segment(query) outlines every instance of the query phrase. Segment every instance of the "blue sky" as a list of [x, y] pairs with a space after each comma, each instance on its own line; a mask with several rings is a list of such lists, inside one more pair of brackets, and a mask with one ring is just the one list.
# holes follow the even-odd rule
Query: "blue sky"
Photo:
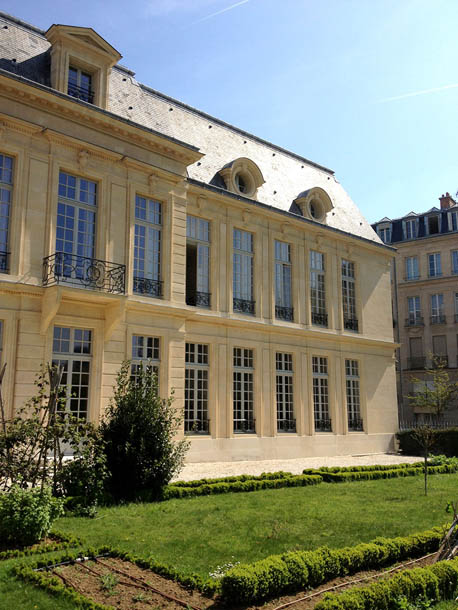
[[437, 204], [440, 193], [458, 191], [458, 0], [154, 0], [106, 1], [4, 0], [1, 9], [46, 30], [53, 22], [92, 27], [124, 55], [121, 62], [136, 72], [138, 80], [160, 91], [334, 170], [335, 174], [371, 223], [385, 216], [398, 217], [412, 210], [423, 211]]

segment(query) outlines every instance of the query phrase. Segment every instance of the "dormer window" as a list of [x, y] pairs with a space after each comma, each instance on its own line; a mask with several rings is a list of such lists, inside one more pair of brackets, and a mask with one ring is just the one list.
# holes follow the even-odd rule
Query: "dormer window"
[[378, 226], [377, 229], [377, 233], [382, 241], [386, 244], [391, 242], [391, 223], [390, 225], [386, 225]]
[[234, 161], [226, 165], [223, 169], [218, 172], [224, 180], [227, 190], [256, 200], [257, 191], [265, 182], [262, 174], [258, 166], [252, 160], [245, 158], [239, 158]]
[[294, 201], [290, 211], [296, 213], [300, 210], [301, 215], [309, 219], [322, 223], [326, 223], [326, 216], [334, 207], [329, 195], [321, 187], [314, 187], [301, 193]]
[[418, 235], [418, 229], [417, 231], [418, 223], [418, 219], [413, 219], [403, 220], [403, 234], [405, 240], [415, 239]]
[[92, 104], [94, 100], [94, 93], [92, 87], [92, 76], [89, 74], [77, 68], [71, 67], [70, 66], [68, 76], [68, 94], [76, 98]]
[[453, 210], [455, 211], [448, 212], [447, 217], [448, 215], [448, 225], [449, 231], [454, 231], [454, 232], [458, 231], [458, 210]]
[[429, 235], [436, 234], [440, 233], [439, 228], [439, 216], [433, 215], [435, 216], [429, 216], [427, 219], [427, 230]]

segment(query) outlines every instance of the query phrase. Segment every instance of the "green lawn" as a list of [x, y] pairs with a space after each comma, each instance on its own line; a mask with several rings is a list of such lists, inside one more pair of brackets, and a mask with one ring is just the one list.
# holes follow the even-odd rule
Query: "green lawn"
[[[136, 504], [100, 509], [97, 519], [62, 518], [56, 524], [54, 529], [78, 536], [84, 540], [86, 546], [112, 545], [141, 556], [152, 556], [158, 561], [172, 565], [182, 572], [197, 572], [205, 577], [219, 565], [235, 561], [248, 562], [290, 549], [312, 549], [322, 545], [337, 547], [357, 544], [381, 535], [392, 537], [420, 531], [445, 522], [450, 517], [445, 512], [447, 501], [458, 498], [458, 474], [430, 476], [430, 492], [426, 499], [422, 493], [423, 478], [419, 477], [320, 485], [301, 488], [289, 488], [176, 500], [155, 504]], [[12, 609], [67, 610], [72, 606], [9, 578], [7, 572], [13, 561], [0, 562], [0, 610]], [[439, 606], [438, 610], [456, 610], [453, 606]]]

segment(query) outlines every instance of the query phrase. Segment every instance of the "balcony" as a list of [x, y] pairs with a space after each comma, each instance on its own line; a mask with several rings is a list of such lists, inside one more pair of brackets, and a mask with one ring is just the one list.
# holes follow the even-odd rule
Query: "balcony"
[[43, 286], [51, 286], [59, 284], [117, 294], [125, 294], [125, 265], [118, 264], [97, 259], [58, 252], [43, 259], [43, 276], [42, 280]]
[[446, 355], [434, 354], [431, 361], [431, 366], [433, 369], [442, 368], [448, 368], [449, 366], [449, 362], [448, 355]]
[[234, 419], [234, 433], [250, 434], [254, 434], [255, 430], [256, 420], [252, 418], [246, 418], [242, 419]]
[[311, 314], [311, 318], [312, 324], [321, 326], [326, 327], [328, 326], [328, 315], [325, 313], [320, 313], [312, 312]]
[[161, 298], [163, 294], [163, 282], [159, 280], [137, 277], [134, 276], [133, 281], [133, 293], [144, 295], [155, 298]]
[[295, 433], [296, 431], [296, 420], [294, 419], [277, 419], [277, 432]]
[[348, 430], [351, 431], [363, 431], [363, 420], [359, 417], [349, 417], [348, 420]]
[[207, 419], [185, 419], [184, 424], [184, 428], [185, 434], [190, 435], [208, 435], [210, 426], [209, 427], [210, 421]]
[[192, 306], [199, 307], [210, 308], [211, 298], [211, 294], [209, 293], [197, 291], [192, 291], [186, 290], [186, 304]]
[[68, 95], [83, 101], [93, 104], [94, 98], [94, 92], [88, 88], [80, 87], [72, 83], [68, 83]]
[[9, 253], [5, 251], [0, 251], [0, 273], [8, 273], [9, 269]]
[[446, 316], [443, 314], [435, 314], [430, 317], [430, 321], [431, 325], [436, 324], [446, 324]]
[[255, 315], [255, 301], [237, 298], [233, 298], [233, 311], [251, 315]]
[[290, 307], [285, 307], [276, 305], [275, 308], [275, 317], [278, 319], [288, 321], [294, 321], [294, 309]]
[[314, 423], [315, 431], [318, 432], [331, 432], [332, 430], [332, 425], [331, 419], [325, 418], [323, 418], [319, 419], [315, 418]]
[[424, 326], [424, 319], [422, 316], [416, 315], [418, 316], [409, 316], [409, 317], [405, 319], [405, 327], [414, 326]]
[[407, 367], [405, 367], [409, 370], [420, 370], [425, 369], [426, 365], [426, 358], [423, 356], [417, 356], [415, 357], [411, 357], [407, 359]]
[[359, 325], [358, 324], [358, 319], [344, 318], [344, 329], [353, 331], [358, 332]]

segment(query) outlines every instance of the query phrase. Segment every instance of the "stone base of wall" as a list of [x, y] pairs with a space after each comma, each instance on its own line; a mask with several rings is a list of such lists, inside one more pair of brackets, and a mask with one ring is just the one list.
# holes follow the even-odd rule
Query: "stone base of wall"
[[275, 437], [240, 436], [228, 439], [217, 439], [198, 437], [191, 437], [191, 446], [187, 454], [186, 461], [190, 463], [203, 462], [224, 462], [250, 460], [290, 459], [305, 457], [325, 457], [345, 455], [352, 455], [389, 452], [395, 450], [395, 440], [394, 433], [369, 434], [359, 433], [345, 435], [323, 434], [312, 436], [305, 436], [287, 435]]

